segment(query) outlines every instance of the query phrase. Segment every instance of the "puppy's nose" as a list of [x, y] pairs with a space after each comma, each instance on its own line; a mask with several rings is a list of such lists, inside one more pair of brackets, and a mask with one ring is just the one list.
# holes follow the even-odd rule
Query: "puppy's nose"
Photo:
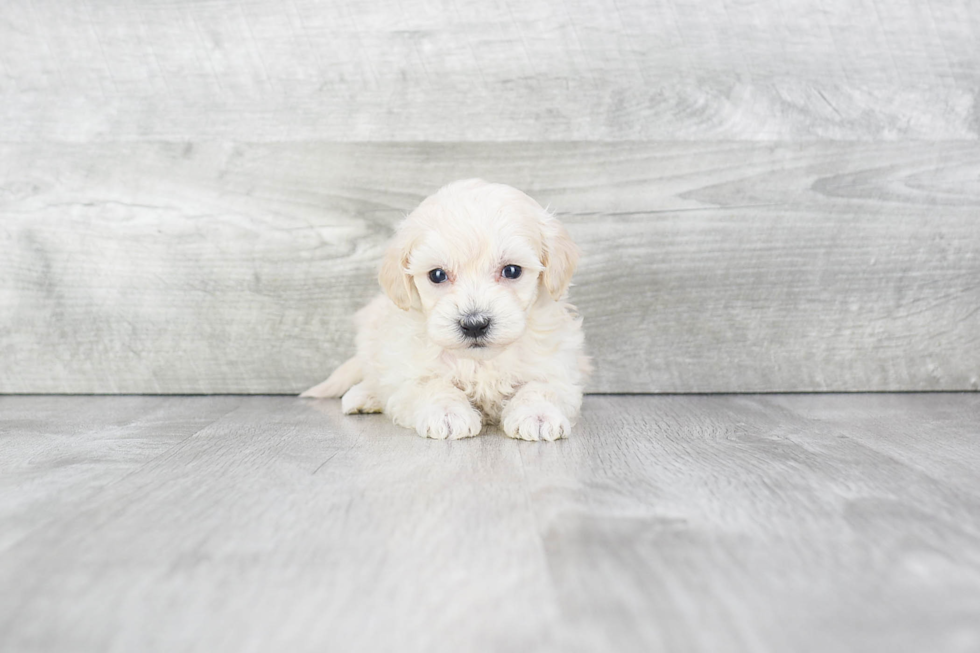
[[489, 327], [491, 322], [490, 318], [484, 315], [472, 313], [463, 317], [459, 322], [460, 328], [466, 337], [475, 339], [484, 336]]

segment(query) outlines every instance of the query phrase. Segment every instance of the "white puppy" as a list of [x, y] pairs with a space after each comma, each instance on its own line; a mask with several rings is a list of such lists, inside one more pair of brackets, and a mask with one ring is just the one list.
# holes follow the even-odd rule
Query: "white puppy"
[[581, 321], [565, 297], [579, 252], [561, 223], [525, 194], [512, 187], [476, 179], [453, 182], [426, 199], [401, 223], [382, 263], [378, 280], [385, 292], [355, 315], [357, 355], [339, 367], [327, 380], [303, 393], [303, 397], [340, 397], [344, 413], [385, 412], [397, 424], [414, 429], [423, 437], [456, 439], [478, 435], [485, 420], [499, 422], [507, 436], [528, 440], [553, 440], [567, 436], [579, 410], [589, 361], [583, 352]]

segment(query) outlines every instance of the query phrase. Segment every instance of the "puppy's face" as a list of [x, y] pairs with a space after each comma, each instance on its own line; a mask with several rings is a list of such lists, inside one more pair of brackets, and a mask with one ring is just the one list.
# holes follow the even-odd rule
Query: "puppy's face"
[[386, 253], [379, 278], [387, 294], [401, 309], [422, 311], [426, 319], [428, 339], [439, 346], [475, 358], [489, 358], [521, 337], [525, 330], [529, 314], [542, 291], [557, 299], [566, 291], [579, 254], [563, 226], [528, 196], [508, 186], [473, 180], [452, 183], [424, 201], [401, 225], [394, 242]]

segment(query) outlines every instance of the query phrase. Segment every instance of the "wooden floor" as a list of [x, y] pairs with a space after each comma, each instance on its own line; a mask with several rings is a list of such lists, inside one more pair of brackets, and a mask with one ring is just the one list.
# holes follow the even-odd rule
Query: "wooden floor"
[[425, 441], [377, 416], [343, 417], [336, 401], [319, 402], [279, 396], [125, 397], [0, 396], [0, 645], [1, 651], [502, 651], [774, 651], [980, 651], [980, 394], [866, 395], [589, 396], [573, 438], [556, 444], [516, 443], [495, 432], [464, 442]]

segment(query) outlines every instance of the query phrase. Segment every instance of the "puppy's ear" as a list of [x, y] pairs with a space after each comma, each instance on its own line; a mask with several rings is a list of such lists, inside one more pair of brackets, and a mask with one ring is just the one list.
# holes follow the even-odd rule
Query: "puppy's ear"
[[392, 244], [387, 248], [382, 261], [378, 278], [381, 286], [388, 297], [400, 308], [407, 311], [411, 308], [415, 291], [412, 277], [406, 271], [411, 248], [410, 243], [404, 234], [398, 234]]
[[545, 268], [542, 274], [542, 281], [549, 294], [556, 300], [560, 299], [566, 292], [570, 284], [571, 278], [577, 266], [580, 251], [571, 238], [565, 227], [559, 221], [549, 214], [545, 214], [542, 221], [542, 231], [544, 238], [544, 264]]

